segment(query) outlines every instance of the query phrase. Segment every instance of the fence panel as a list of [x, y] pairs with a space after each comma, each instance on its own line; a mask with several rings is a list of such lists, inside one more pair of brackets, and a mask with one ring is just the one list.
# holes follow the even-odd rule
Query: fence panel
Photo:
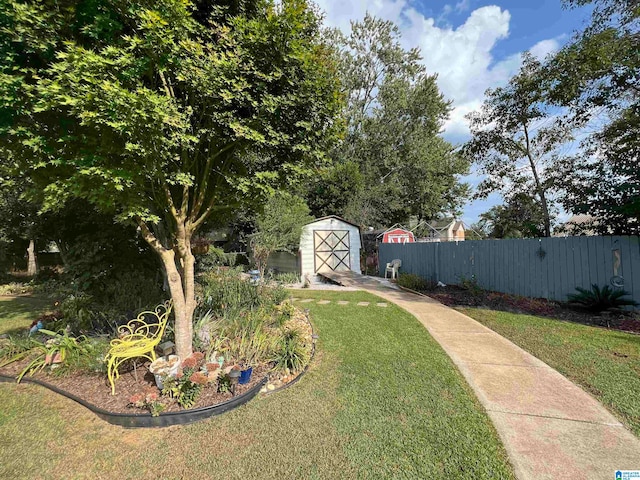
[[450, 284], [458, 284], [462, 278], [475, 278], [479, 286], [485, 289], [521, 295], [562, 301], [578, 287], [589, 288], [592, 284], [603, 285], [622, 284], [635, 300], [640, 301], [640, 236], [593, 236], [589, 237], [569, 237], [530, 239], [489, 240], [456, 242], [396, 244], [380, 244], [379, 253], [380, 276], [384, 275], [385, 265], [395, 259], [402, 260], [401, 272], [416, 274], [424, 278]]

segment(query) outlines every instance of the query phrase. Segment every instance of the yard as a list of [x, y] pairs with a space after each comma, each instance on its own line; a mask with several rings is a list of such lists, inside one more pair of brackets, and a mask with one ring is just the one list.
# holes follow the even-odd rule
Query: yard
[[[315, 301], [295, 304], [309, 309], [319, 337], [318, 352], [311, 369], [296, 385], [274, 395], [259, 397], [235, 411], [192, 425], [159, 430], [126, 430], [108, 425], [75, 403], [36, 386], [0, 384], [0, 458], [0, 477], [5, 478], [251, 478], [456, 478], [491, 479], [514, 478], [505, 452], [491, 424], [468, 386], [445, 354], [416, 319], [394, 306], [377, 307], [378, 298], [361, 292], [317, 292], [299, 289], [293, 295]], [[34, 312], [43, 306], [35, 300], [3, 301], [0, 331], [29, 325], [31, 317], [24, 308], [33, 301]], [[331, 304], [317, 304], [320, 299], [332, 300]], [[349, 301], [348, 305], [337, 305], [336, 300]], [[370, 302], [368, 306], [358, 306], [356, 302]]]
[[545, 317], [479, 308], [457, 308], [461, 311], [502, 335], [543, 361], [589, 392], [621, 420], [632, 431], [640, 437], [640, 335], [573, 323]]

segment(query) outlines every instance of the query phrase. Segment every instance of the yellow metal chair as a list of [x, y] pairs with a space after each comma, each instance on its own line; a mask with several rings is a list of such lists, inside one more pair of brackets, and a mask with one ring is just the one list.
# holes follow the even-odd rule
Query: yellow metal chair
[[[112, 391], [112, 395], [115, 395], [115, 382], [119, 377], [118, 367], [126, 360], [141, 357], [154, 361], [156, 357], [155, 348], [162, 338], [172, 309], [172, 305], [170, 301], [157, 306], [153, 311], [146, 311], [139, 314], [137, 318], [118, 328], [119, 338], [113, 339], [110, 343], [111, 347], [107, 355], [108, 377]], [[147, 316], [156, 316], [157, 322], [149, 323], [145, 320]]]

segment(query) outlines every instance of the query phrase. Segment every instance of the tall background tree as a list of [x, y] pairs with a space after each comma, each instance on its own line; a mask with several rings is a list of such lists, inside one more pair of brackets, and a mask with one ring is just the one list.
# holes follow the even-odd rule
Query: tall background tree
[[552, 202], [554, 186], [550, 168], [561, 156], [561, 148], [571, 137], [571, 129], [557, 119], [553, 108], [545, 100], [540, 84], [542, 75], [542, 64], [530, 54], [525, 54], [520, 72], [512, 78], [506, 86], [487, 91], [481, 110], [468, 115], [472, 137], [463, 147], [464, 154], [479, 167], [478, 172], [484, 175], [475, 196], [482, 199], [492, 192], [498, 191], [506, 198], [520, 198], [527, 195], [539, 202], [544, 222], [543, 236], [551, 236], [553, 206]]
[[322, 40], [319, 18], [304, 0], [223, 2], [173, 0], [86, 0], [46, 1], [10, 0], [0, 5], [0, 156], [12, 169], [13, 175], [30, 177], [42, 195], [44, 209], [60, 209], [69, 198], [82, 198], [123, 222], [133, 222], [163, 263], [174, 305], [177, 354], [187, 357], [192, 351], [192, 314], [195, 309], [193, 235], [217, 209], [258, 200], [270, 192], [298, 180], [325, 161], [323, 157], [341, 126], [335, 119], [341, 107], [331, 48]]
[[546, 99], [552, 104], [566, 109], [563, 122], [586, 134], [579, 151], [565, 159], [556, 168], [558, 183], [562, 190], [562, 203], [567, 212], [591, 214], [598, 221], [587, 226], [604, 234], [640, 234], [640, 4], [633, 0], [563, 0], [567, 9], [592, 4], [593, 10], [590, 24], [548, 61], [544, 73]]
[[302, 199], [283, 192], [274, 193], [266, 202], [263, 211], [258, 214], [256, 220], [256, 230], [251, 239], [251, 245], [254, 259], [260, 272], [261, 278], [263, 278], [269, 255], [277, 251], [287, 251], [293, 253], [297, 252], [303, 226], [312, 220], [309, 208]]
[[526, 192], [513, 194], [503, 205], [494, 206], [480, 216], [479, 221], [471, 227], [487, 237], [492, 238], [533, 238], [545, 236], [546, 220], [545, 214], [540, 203], [536, 199]]
[[409, 217], [430, 218], [444, 211], [455, 211], [464, 201], [467, 187], [460, 183], [458, 176], [467, 172], [467, 164], [439, 134], [450, 110], [450, 105], [438, 90], [435, 76], [425, 72], [418, 49], [404, 50], [400, 43], [400, 31], [392, 23], [366, 15], [362, 22], [353, 22], [350, 34], [346, 36], [339, 32], [333, 32], [334, 43], [340, 52], [340, 76], [348, 103], [344, 112], [347, 128], [346, 137], [331, 153], [335, 165], [332, 170], [323, 172], [313, 184], [306, 198], [315, 215], [339, 214], [363, 226], [379, 226], [408, 221]]

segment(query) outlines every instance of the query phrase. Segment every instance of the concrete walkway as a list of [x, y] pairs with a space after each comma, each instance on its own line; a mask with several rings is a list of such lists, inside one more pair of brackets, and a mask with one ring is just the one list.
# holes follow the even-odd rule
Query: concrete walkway
[[614, 479], [616, 470], [640, 470], [640, 440], [630, 432], [594, 398], [546, 364], [473, 319], [430, 298], [387, 288], [378, 281], [362, 276], [344, 277], [343, 282], [350, 286], [356, 286], [396, 304], [416, 317], [448, 354], [464, 376], [489, 414], [505, 446], [518, 478], [522, 480], [565, 479]]

